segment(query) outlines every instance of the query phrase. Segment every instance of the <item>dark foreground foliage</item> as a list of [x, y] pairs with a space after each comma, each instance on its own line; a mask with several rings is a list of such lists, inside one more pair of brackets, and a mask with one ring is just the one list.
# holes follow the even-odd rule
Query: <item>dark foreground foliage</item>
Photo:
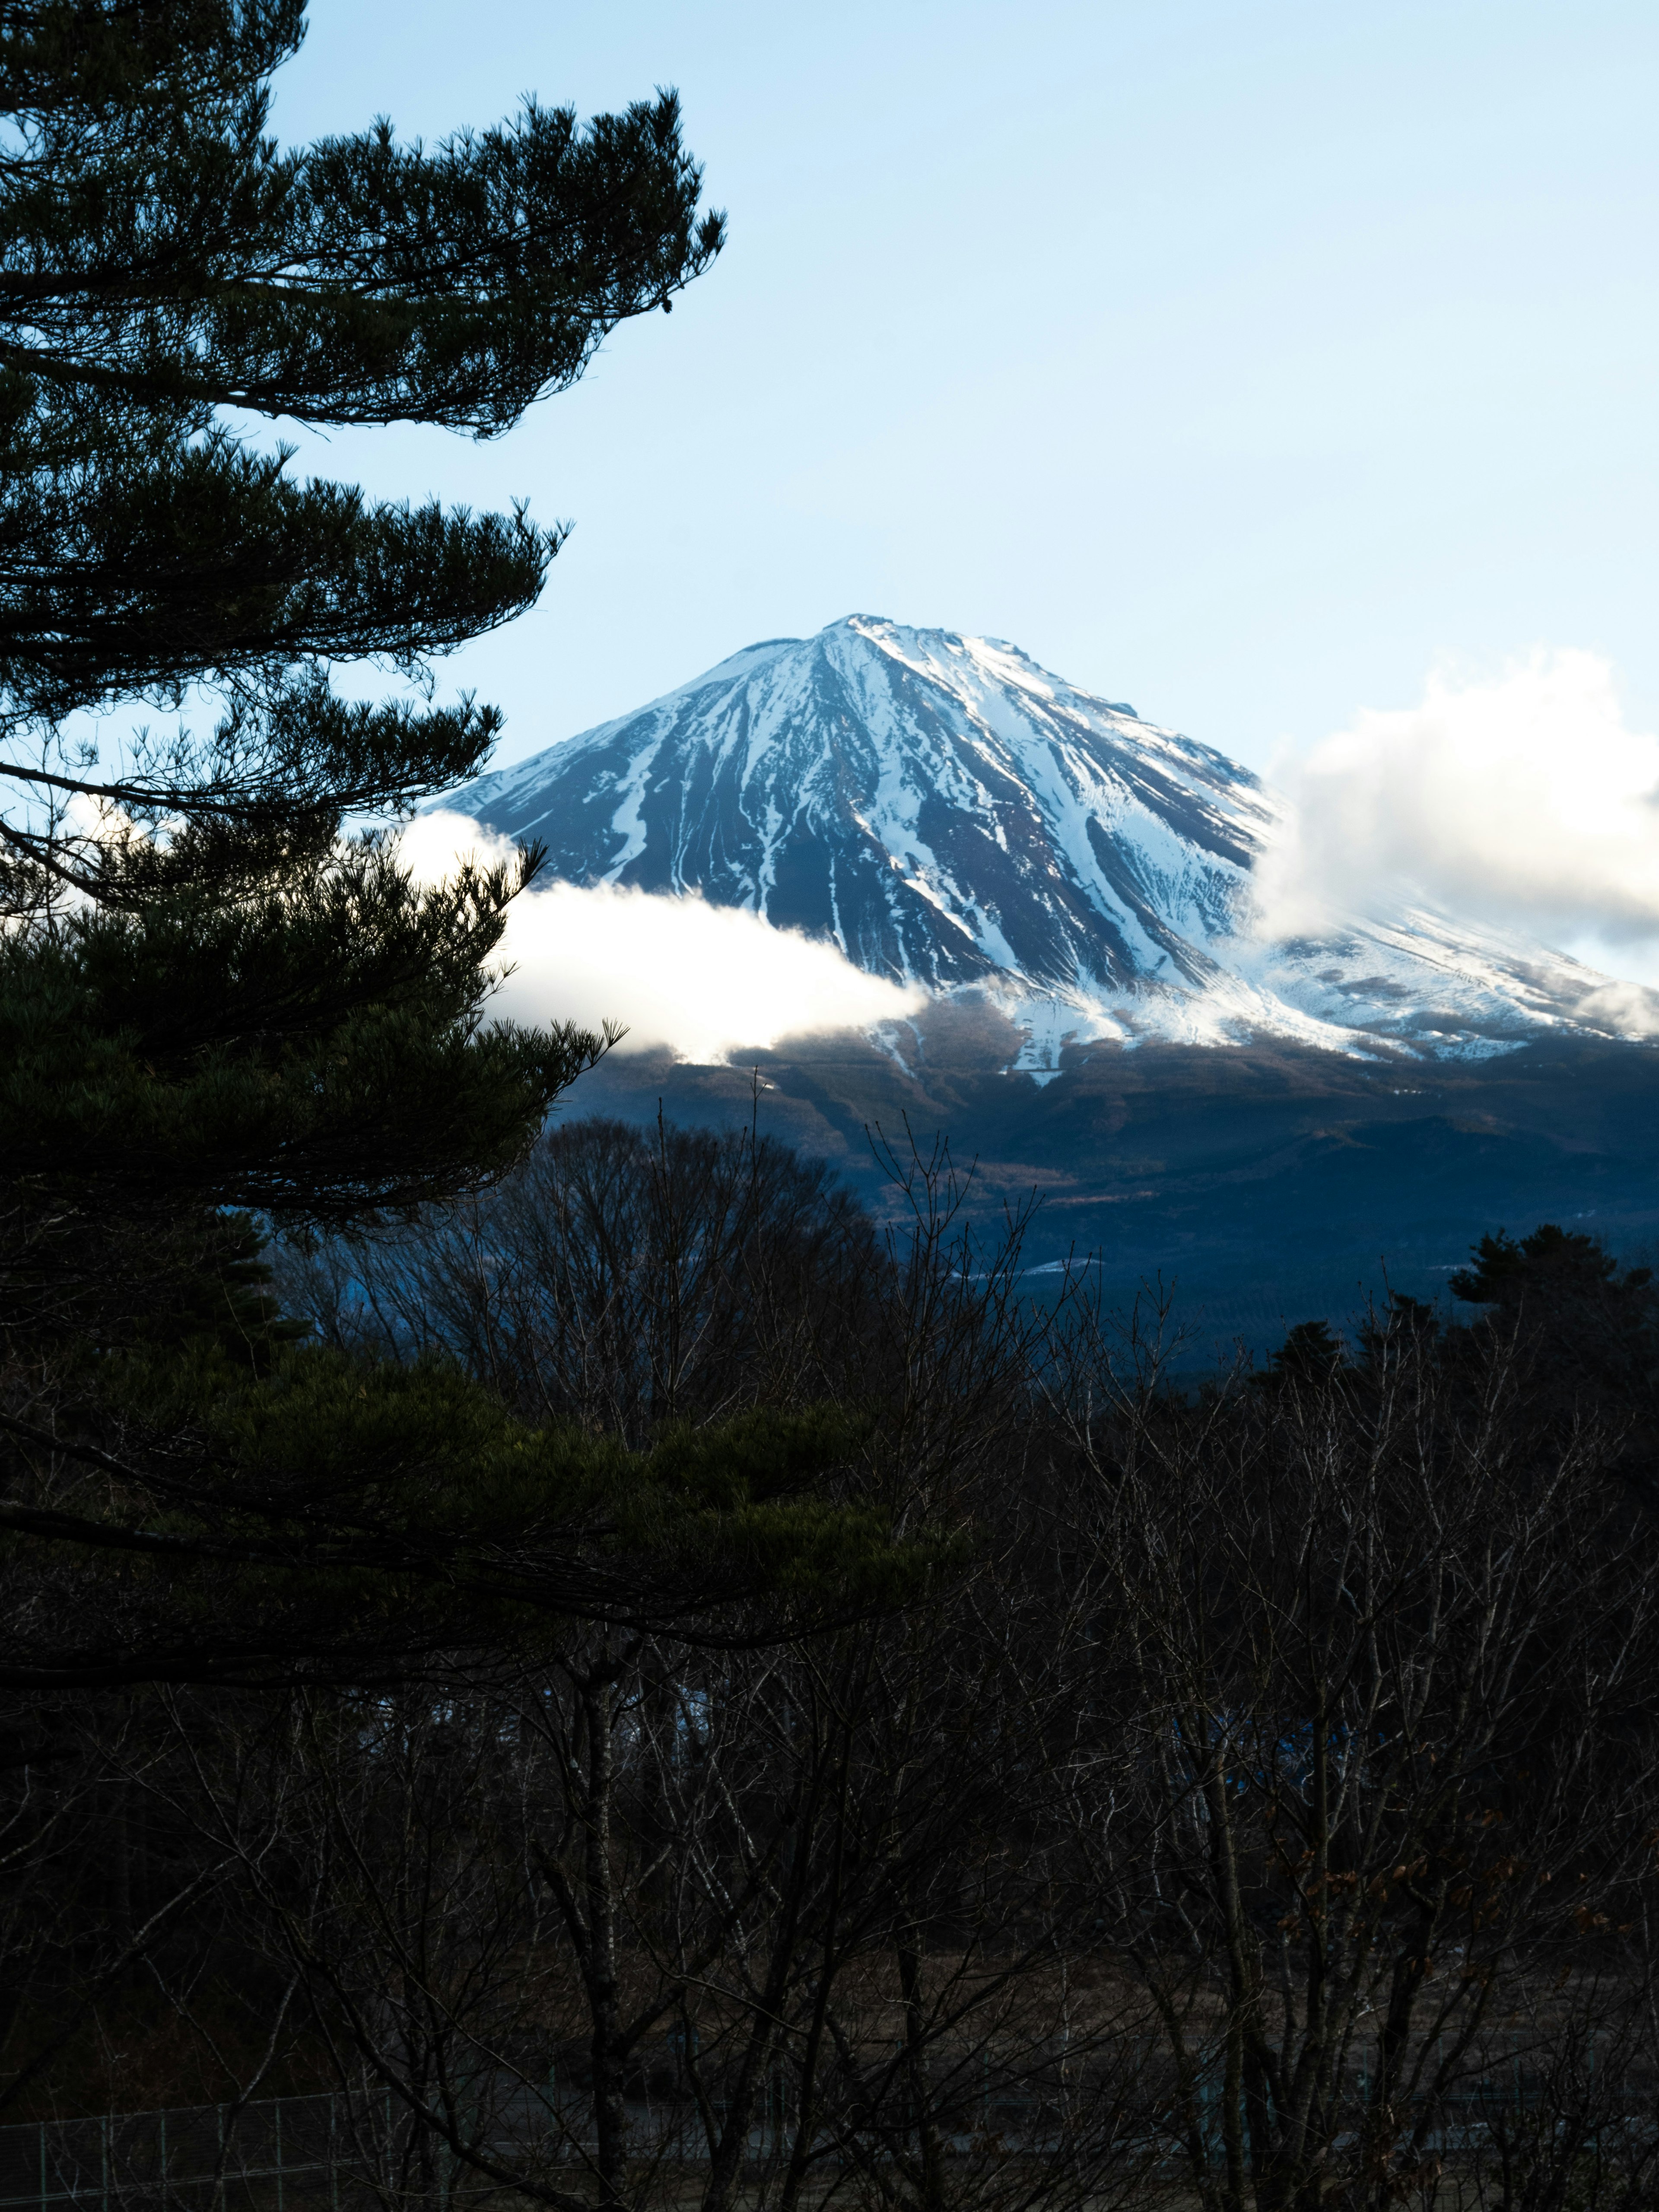
[[[687, 1567], [683, 1618], [597, 1604], [472, 1613], [467, 1638], [411, 1654], [423, 1602], [413, 1576], [371, 1602], [371, 1579], [243, 1561], [229, 1587], [240, 1609], [316, 1602], [355, 1625], [359, 1664], [253, 1687], [190, 1682], [14, 1696], [8, 1717], [5, 2108], [11, 2118], [329, 2091], [334, 2139], [357, 2146], [327, 2182], [355, 2203], [752, 2206], [1052, 2207], [1194, 2202], [1230, 2212], [1349, 2207], [1645, 2205], [1659, 2184], [1653, 1919], [1659, 1805], [1659, 1539], [1632, 1458], [1650, 1368], [1598, 1386], [1534, 1299], [1483, 1298], [1464, 1327], [1398, 1300], [1346, 1345], [1300, 1333], [1267, 1369], [1176, 1388], [1164, 1316], [1112, 1322], [1077, 1280], [1034, 1306], [1022, 1291], [1018, 1222], [988, 1244], [969, 1227], [948, 1160], [900, 1161], [890, 1220], [872, 1222], [816, 1167], [754, 1137], [580, 1122], [556, 1130], [501, 1188], [374, 1241], [291, 1249], [280, 1265], [281, 1324], [250, 1277], [240, 1326], [269, 1371], [331, 1401], [340, 1482], [370, 1481], [444, 1534], [459, 1587], [499, 1439], [521, 1437], [556, 1516], [586, 1453], [642, 1467], [637, 1519], [569, 1527], [572, 1578]], [[366, 1360], [402, 1376], [448, 1456], [374, 1458], [341, 1385]], [[1641, 1338], [1647, 1286], [1593, 1257], [1592, 1274]], [[752, 1422], [766, 1446], [739, 1497], [726, 1443]], [[786, 1480], [776, 1440], [794, 1422], [807, 1439]], [[487, 1398], [497, 1443], [459, 1417]]]
[[[826, 1526], [793, 1492], [845, 1452], [833, 1419], [761, 1411], [720, 1445], [539, 1428], [451, 1365], [298, 1354], [258, 1283], [242, 1216], [334, 1233], [486, 1188], [525, 1157], [559, 1092], [605, 1048], [606, 1036], [491, 1020], [495, 951], [534, 854], [422, 888], [362, 817], [402, 813], [480, 767], [501, 718], [470, 699], [436, 701], [435, 663], [535, 601], [562, 538], [523, 512], [484, 515], [293, 474], [294, 451], [249, 430], [250, 417], [326, 425], [416, 422], [494, 437], [540, 397], [568, 390], [620, 322], [669, 306], [721, 246], [670, 92], [590, 120], [528, 100], [508, 122], [422, 148], [386, 125], [286, 149], [270, 131], [271, 78], [305, 35], [295, 0], [0, 0], [0, 1684], [67, 1698], [139, 1684], [402, 1676], [434, 1651], [493, 1649], [565, 1612], [662, 1622], [766, 1580], [823, 1578]], [[341, 697], [335, 665], [367, 659], [401, 682], [382, 703]], [[849, 1557], [880, 1548], [875, 1521], [842, 1526]]]

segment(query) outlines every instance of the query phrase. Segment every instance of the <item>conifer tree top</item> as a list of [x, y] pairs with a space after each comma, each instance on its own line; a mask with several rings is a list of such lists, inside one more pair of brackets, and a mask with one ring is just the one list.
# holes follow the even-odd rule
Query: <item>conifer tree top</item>
[[[355, 485], [296, 477], [291, 450], [247, 433], [246, 411], [321, 426], [414, 421], [494, 437], [538, 396], [568, 388], [618, 321], [668, 305], [720, 248], [671, 92], [579, 125], [573, 110], [527, 101], [508, 122], [427, 146], [400, 143], [389, 123], [289, 149], [269, 132], [270, 80], [305, 32], [296, 0], [0, 0], [0, 1173], [110, 1219], [171, 1206], [230, 1204], [337, 1222], [471, 1188], [523, 1153], [556, 1097], [604, 1043], [567, 1025], [530, 1031], [483, 1019], [506, 908], [536, 856], [422, 893], [374, 835], [346, 834], [350, 817], [396, 813], [477, 772], [500, 719], [469, 697], [434, 703], [431, 662], [532, 604], [561, 538], [528, 517], [367, 498]], [[342, 699], [333, 664], [367, 659], [415, 684], [381, 704]]]
[[[538, 397], [570, 386], [618, 321], [669, 304], [720, 248], [723, 218], [698, 211], [702, 173], [684, 147], [673, 93], [579, 125], [574, 110], [527, 101], [509, 122], [428, 147], [398, 143], [390, 123], [287, 150], [268, 131], [270, 73], [298, 47], [305, 24], [297, 0], [50, 0], [0, 7], [0, 821], [15, 914], [55, 878], [108, 900], [124, 886], [83, 833], [88, 810], [196, 825], [193, 878], [240, 849], [327, 836], [345, 812], [405, 805], [475, 771], [499, 725], [487, 708], [346, 709], [327, 689], [330, 663], [369, 657], [407, 675], [532, 604], [561, 538], [528, 518], [368, 500], [354, 487], [291, 477], [289, 450], [251, 443], [222, 418], [227, 407], [318, 425], [417, 421], [494, 437]], [[222, 702], [212, 739], [128, 742], [96, 763], [56, 743], [76, 711], [156, 705], [170, 714], [204, 690]]]

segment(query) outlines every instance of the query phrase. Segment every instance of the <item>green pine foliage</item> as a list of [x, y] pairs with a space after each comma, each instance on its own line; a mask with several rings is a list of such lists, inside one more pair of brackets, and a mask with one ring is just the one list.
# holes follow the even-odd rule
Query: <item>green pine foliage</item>
[[[0, 15], [0, 1173], [88, 1220], [139, 1206], [236, 1204], [332, 1223], [485, 1180], [525, 1148], [556, 1097], [605, 1042], [566, 1028], [528, 1035], [484, 1018], [506, 906], [536, 861], [416, 893], [374, 836], [342, 836], [349, 817], [404, 810], [477, 769], [500, 726], [493, 708], [433, 700], [434, 661], [533, 603], [561, 538], [528, 517], [368, 499], [355, 485], [295, 477], [291, 449], [247, 435], [248, 414], [321, 426], [416, 421], [494, 437], [538, 397], [569, 387], [618, 322], [669, 304], [720, 248], [671, 94], [580, 125], [573, 111], [527, 103], [510, 122], [428, 147], [399, 144], [389, 124], [289, 149], [269, 132], [270, 77], [304, 35], [298, 0], [49, 0]], [[414, 694], [379, 704], [341, 699], [330, 684], [335, 663], [367, 659], [414, 683]]]
[[292, 1220], [339, 1222], [450, 1194], [463, 1180], [494, 1173], [520, 1153], [550, 1101], [591, 1058], [596, 1042], [568, 1027], [540, 1031], [481, 1018], [482, 982], [507, 905], [526, 870], [465, 871], [441, 891], [417, 893], [383, 847], [360, 842], [287, 879], [276, 870], [239, 899], [194, 884], [131, 908], [81, 908], [52, 932], [0, 939], [0, 1171], [25, 1188], [50, 1188], [85, 1212], [155, 1215], [180, 1202], [240, 1206]]
[[487, 706], [343, 701], [329, 683], [333, 663], [367, 657], [429, 687], [433, 660], [534, 602], [559, 539], [527, 518], [368, 500], [353, 485], [294, 478], [289, 450], [249, 442], [226, 408], [319, 425], [416, 420], [494, 436], [540, 394], [568, 387], [619, 320], [668, 303], [719, 251], [721, 219], [698, 212], [700, 183], [670, 94], [579, 127], [572, 111], [527, 106], [512, 123], [428, 149], [398, 145], [388, 125], [287, 151], [268, 132], [270, 73], [298, 47], [304, 20], [289, 0], [96, 0], [0, 9], [0, 95], [9, 150], [0, 177], [0, 1170], [84, 1219], [139, 1204], [235, 1204], [334, 1221], [485, 1179], [525, 1147], [555, 1097], [604, 1042], [570, 1028], [526, 1035], [483, 1018], [506, 905], [535, 866], [474, 874], [447, 890], [417, 895], [373, 838], [342, 842], [347, 817], [408, 807], [478, 769], [500, 725]]
[[1481, 1237], [1473, 1252], [1474, 1266], [1451, 1275], [1448, 1287], [1463, 1302], [1488, 1305], [1507, 1313], [1518, 1313], [1529, 1304], [1547, 1308], [1584, 1299], [1612, 1304], [1641, 1299], [1653, 1281], [1651, 1270], [1639, 1267], [1620, 1274], [1614, 1256], [1594, 1237], [1547, 1223], [1517, 1241], [1502, 1231]]
[[[509, 122], [428, 147], [399, 144], [390, 125], [287, 150], [269, 132], [270, 80], [305, 30], [298, 0], [52, 0], [0, 7], [0, 1577], [8, 1624], [0, 1678], [19, 1691], [408, 1669], [434, 1648], [478, 1653], [568, 1615], [671, 1618], [757, 1583], [824, 1593], [884, 1557], [883, 1530], [801, 1494], [845, 1446], [844, 1424], [759, 1413], [744, 1432], [630, 1451], [604, 1436], [530, 1426], [453, 1364], [395, 1365], [298, 1343], [272, 1299], [253, 1218], [300, 1234], [361, 1229], [492, 1182], [523, 1155], [562, 1090], [605, 1047], [606, 1036], [489, 1018], [506, 909], [536, 872], [535, 853], [422, 890], [358, 818], [403, 812], [481, 767], [501, 718], [473, 700], [435, 701], [434, 663], [534, 603], [562, 538], [558, 528], [295, 476], [291, 448], [247, 434], [248, 415], [319, 426], [418, 422], [494, 438], [538, 398], [569, 388], [618, 323], [670, 305], [721, 246], [670, 93], [590, 121], [530, 100]], [[334, 665], [365, 659], [404, 681], [383, 704], [339, 697]]]
[[759, 1412], [699, 1434], [673, 1428], [645, 1451], [568, 1425], [530, 1427], [453, 1364], [375, 1363], [284, 1341], [281, 1320], [249, 1312], [246, 1284], [238, 1313], [224, 1299], [212, 1327], [181, 1339], [141, 1338], [81, 1401], [60, 1393], [50, 1417], [0, 1414], [11, 1480], [0, 1507], [0, 1687], [31, 1693], [96, 1692], [152, 1681], [204, 1685], [391, 1682], [430, 1671], [489, 1669], [559, 1647], [577, 1620], [749, 1640], [756, 1632], [752, 1600], [765, 1593], [765, 1635], [896, 1602], [933, 1560], [927, 1546], [894, 1547], [884, 1513], [829, 1503], [813, 1487], [855, 1442], [847, 1418], [824, 1407], [791, 1416]]
[[[318, 425], [422, 421], [493, 437], [538, 397], [570, 386], [617, 322], [670, 302], [720, 250], [722, 218], [698, 212], [701, 173], [683, 148], [672, 94], [580, 127], [572, 111], [527, 104], [511, 123], [429, 149], [397, 144], [389, 125], [286, 151], [267, 133], [270, 73], [298, 47], [304, 20], [292, 0], [98, 0], [0, 10], [0, 99], [13, 141], [0, 190], [0, 708], [21, 803], [4, 811], [14, 906], [67, 880], [104, 897], [112, 887], [88, 806], [210, 830], [189, 852], [191, 877], [217, 876], [283, 838], [332, 833], [343, 811], [408, 803], [476, 769], [499, 725], [490, 710], [347, 707], [327, 690], [328, 663], [371, 655], [409, 674], [532, 604], [560, 539], [520, 512], [504, 516], [368, 499], [354, 486], [292, 478], [288, 451], [253, 446], [222, 417], [226, 407]], [[221, 702], [208, 735], [139, 743], [114, 761], [54, 757], [53, 739], [69, 714], [146, 700], [169, 710], [200, 685]], [[82, 802], [79, 835], [61, 818], [66, 801]]]
[[1344, 1346], [1328, 1322], [1315, 1319], [1291, 1327], [1282, 1346], [1271, 1353], [1267, 1369], [1255, 1378], [1258, 1387], [1264, 1389], [1322, 1385], [1338, 1372], [1344, 1362]]
[[[25, 1696], [170, 1683], [395, 1679], [443, 1652], [478, 1664], [585, 1619], [712, 1622], [723, 1607], [764, 1588], [776, 1614], [890, 1599], [900, 1567], [881, 1515], [825, 1502], [813, 1485], [848, 1449], [846, 1421], [798, 1407], [641, 1441], [524, 1418], [454, 1361], [397, 1363], [308, 1344], [277, 1310], [255, 1224], [301, 1236], [362, 1231], [491, 1184], [523, 1157], [559, 1095], [606, 1045], [606, 1034], [490, 1019], [495, 952], [537, 854], [420, 889], [362, 817], [402, 813], [480, 768], [501, 724], [489, 706], [435, 700], [434, 663], [534, 603], [562, 538], [528, 517], [368, 499], [355, 485], [295, 477], [290, 448], [248, 437], [248, 414], [320, 426], [413, 421], [493, 438], [538, 398], [568, 388], [619, 322], [670, 305], [721, 246], [670, 93], [591, 121], [529, 101], [510, 122], [428, 148], [398, 143], [389, 125], [286, 151], [269, 134], [270, 80], [304, 33], [295, 0], [0, 0], [0, 1683]], [[334, 665], [366, 659], [405, 681], [380, 704], [338, 696]]]

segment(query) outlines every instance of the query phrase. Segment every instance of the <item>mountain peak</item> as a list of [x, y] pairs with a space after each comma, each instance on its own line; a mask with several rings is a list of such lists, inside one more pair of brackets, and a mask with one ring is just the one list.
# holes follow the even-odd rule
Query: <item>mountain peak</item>
[[615, 883], [751, 908], [777, 925], [834, 941], [860, 968], [942, 993], [978, 989], [1020, 1011], [1035, 1066], [1067, 1036], [1158, 1036], [1220, 1044], [1267, 1032], [1352, 1051], [1491, 1053], [1551, 1024], [1579, 1022], [1602, 978], [1559, 955], [1424, 913], [1351, 921], [1320, 940], [1267, 945], [1252, 935], [1252, 870], [1282, 818], [1282, 804], [1252, 772], [1218, 752], [1066, 682], [1012, 642], [854, 613], [808, 637], [752, 644], [658, 701], [476, 783], [451, 801], [501, 833], [542, 842], [554, 874], [579, 884]]

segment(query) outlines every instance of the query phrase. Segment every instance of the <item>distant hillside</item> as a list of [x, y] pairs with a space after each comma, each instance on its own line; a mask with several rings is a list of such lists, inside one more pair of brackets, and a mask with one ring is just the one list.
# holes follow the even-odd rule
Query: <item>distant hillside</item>
[[690, 1066], [660, 1054], [613, 1058], [579, 1083], [565, 1110], [650, 1120], [659, 1109], [683, 1122], [747, 1121], [830, 1159], [878, 1206], [888, 1202], [864, 1135], [867, 1125], [902, 1143], [906, 1121], [924, 1146], [945, 1131], [963, 1164], [977, 1158], [975, 1209], [988, 1220], [1036, 1195], [1027, 1256], [1034, 1267], [1095, 1251], [1116, 1295], [1128, 1297], [1143, 1276], [1174, 1280], [1180, 1313], [1208, 1341], [1239, 1334], [1257, 1346], [1282, 1334], [1284, 1320], [1350, 1315], [1387, 1279], [1417, 1296], [1437, 1295], [1480, 1233], [1555, 1218], [1595, 1231], [1621, 1251], [1659, 1243], [1659, 1049], [1570, 1037], [1550, 1038], [1483, 1063], [1445, 1062], [1409, 1072], [1280, 1042], [1225, 1051], [1172, 1046], [1069, 1048], [1055, 1079], [1041, 1088], [1003, 1071], [1013, 1031], [1005, 1014], [949, 1001], [930, 1010], [908, 1031], [906, 1060], [854, 1036], [817, 1039], [755, 1057], [755, 1069]]

